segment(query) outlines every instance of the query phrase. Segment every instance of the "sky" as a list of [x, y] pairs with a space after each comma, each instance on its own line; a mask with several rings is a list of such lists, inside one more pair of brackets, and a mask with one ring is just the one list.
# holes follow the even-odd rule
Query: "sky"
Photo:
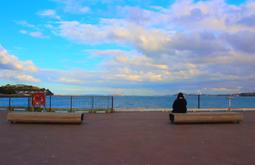
[[84, 95], [88, 94], [111, 95], [167, 95], [179, 92], [191, 93], [218, 94], [249, 92], [255, 91], [255, 73], [255, 0], [212, 0], [208, 1], [192, 0], [102, 0], [45, 0], [41, 1], [25, 0], [0, 0], [0, 85], [11, 84], [27, 84], [49, 89], [56, 94], [73, 94]]

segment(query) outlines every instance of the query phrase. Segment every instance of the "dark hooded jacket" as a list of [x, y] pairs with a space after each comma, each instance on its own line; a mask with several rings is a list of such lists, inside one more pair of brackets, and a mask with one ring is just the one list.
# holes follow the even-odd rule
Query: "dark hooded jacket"
[[177, 97], [172, 106], [173, 110], [171, 111], [174, 113], [186, 113], [187, 111], [187, 102], [182, 93], [179, 93], [177, 96]]

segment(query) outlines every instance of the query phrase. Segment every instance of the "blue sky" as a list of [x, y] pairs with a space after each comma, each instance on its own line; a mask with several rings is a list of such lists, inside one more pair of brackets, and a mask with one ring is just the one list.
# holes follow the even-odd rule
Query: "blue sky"
[[0, 7], [0, 85], [11, 84], [29, 84], [51, 89], [55, 94], [97, 94], [110, 95], [114, 94], [133, 95], [164, 95], [176, 93], [180, 91], [188, 93], [232, 93], [254, 91], [255, 48], [252, 43], [255, 43], [255, 0], [229, 0], [197, 1], [187, 0], [171, 1], [155, 0], [150, 1], [138, 0], [47, 0], [41, 1], [21, 0], [2, 0]]

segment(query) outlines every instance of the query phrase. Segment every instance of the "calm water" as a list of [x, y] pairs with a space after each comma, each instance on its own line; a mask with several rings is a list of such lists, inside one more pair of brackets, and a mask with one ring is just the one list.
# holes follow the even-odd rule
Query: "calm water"
[[[117, 108], [141, 108], [139, 107], [146, 108], [171, 108], [172, 104], [176, 97], [174, 96], [143, 96], [145, 97], [139, 96], [123, 96], [121, 97], [115, 97], [114, 102], [114, 107]], [[224, 96], [200, 96], [200, 108], [227, 108], [229, 103], [228, 97]], [[231, 107], [236, 108], [254, 108], [255, 106], [255, 97], [234, 97], [231, 102]], [[198, 97], [196, 96], [187, 96], [186, 99], [188, 103], [188, 108], [197, 108], [198, 106]]]
[[[67, 96], [52, 96], [51, 98], [49, 97], [46, 98], [46, 107], [59, 108], [69, 108], [82, 109], [105, 108], [111, 108], [113, 104], [114, 108], [124, 109], [125, 108], [170, 108], [176, 96], [114, 96], [113, 98], [110, 96], [71, 96], [73, 97]], [[200, 108], [227, 108], [229, 101], [226, 96], [200, 96]], [[236, 108], [255, 108], [255, 97], [234, 97], [231, 102], [231, 107]], [[22, 106], [26, 107], [31, 106], [31, 102], [29, 98], [13, 98], [10, 100], [11, 106]], [[198, 96], [186, 96], [188, 104], [188, 108], [198, 108]], [[9, 106], [9, 98], [0, 98], [0, 106]]]

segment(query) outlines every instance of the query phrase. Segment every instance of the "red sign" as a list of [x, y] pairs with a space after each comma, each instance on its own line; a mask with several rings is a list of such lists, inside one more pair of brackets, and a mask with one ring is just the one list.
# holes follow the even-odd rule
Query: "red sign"
[[45, 95], [45, 93], [36, 93], [32, 94], [32, 105], [35, 106], [39, 106], [43, 105], [44, 106], [46, 102]]

